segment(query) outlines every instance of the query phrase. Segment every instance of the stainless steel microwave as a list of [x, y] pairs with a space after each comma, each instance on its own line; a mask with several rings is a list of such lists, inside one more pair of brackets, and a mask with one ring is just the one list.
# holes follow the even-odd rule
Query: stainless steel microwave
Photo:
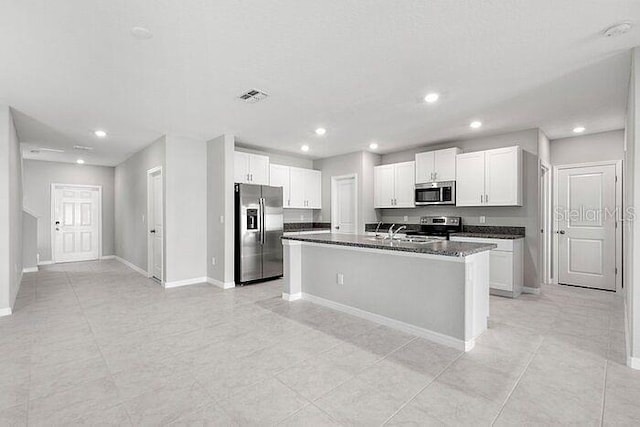
[[455, 205], [456, 196], [455, 191], [455, 181], [445, 181], [441, 182], [436, 182], [421, 184], [416, 184], [415, 189], [415, 205], [419, 206], [426, 205]]

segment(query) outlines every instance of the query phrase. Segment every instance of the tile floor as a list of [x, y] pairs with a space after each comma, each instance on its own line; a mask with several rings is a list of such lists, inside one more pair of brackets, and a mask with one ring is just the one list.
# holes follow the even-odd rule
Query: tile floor
[[516, 300], [491, 297], [491, 326], [473, 350], [467, 354], [302, 301], [288, 303], [279, 298], [280, 281], [224, 291], [206, 284], [166, 290], [113, 260], [52, 266], [24, 276], [14, 316], [0, 318], [0, 425], [66, 425], [70, 424], [179, 425], [401, 425], [513, 425], [530, 424], [631, 425], [640, 423], [640, 373], [625, 367], [622, 300], [611, 293], [548, 285], [541, 296], [526, 295]]

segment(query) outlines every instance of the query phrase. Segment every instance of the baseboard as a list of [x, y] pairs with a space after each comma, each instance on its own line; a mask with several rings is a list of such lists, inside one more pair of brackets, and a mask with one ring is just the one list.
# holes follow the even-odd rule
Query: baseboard
[[[301, 293], [301, 298], [316, 304], [380, 324], [414, 335], [418, 336], [433, 342], [451, 347], [461, 351], [470, 351], [475, 345], [475, 340], [464, 341], [441, 334], [433, 331], [408, 324], [404, 322], [393, 319], [353, 307], [338, 303], [305, 293]], [[295, 296], [296, 294], [290, 295]]]
[[169, 282], [165, 282], [164, 284], [164, 288], [172, 288], [185, 286], [197, 284], [208, 283], [208, 281], [207, 277], [197, 277], [195, 278], [188, 279], [182, 280]]
[[102, 256], [101, 255], [100, 260], [112, 260], [116, 258], [116, 256], [114, 255], [108, 255], [104, 256]]
[[12, 313], [12, 309], [10, 308], [4, 308], [0, 309], [0, 317], [7, 316], [11, 315]]
[[135, 271], [146, 277], [150, 277], [149, 273], [130, 262], [118, 256], [114, 256], [113, 260], [114, 259], [120, 262]]
[[302, 293], [297, 293], [293, 294], [283, 293], [281, 298], [287, 301], [293, 301], [298, 300], [302, 298]]
[[528, 294], [539, 295], [541, 291], [541, 289], [540, 288], [536, 288], [524, 286], [522, 289], [522, 293]]
[[29, 267], [23, 268], [23, 273], [27, 273], [38, 272], [39, 270], [40, 269], [36, 266], [37, 267]]
[[235, 282], [223, 282], [214, 278], [208, 277], [207, 276], [206, 281], [206, 282], [222, 289], [227, 289], [234, 288], [235, 286]]
[[39, 261], [38, 264], [39, 266], [52, 265], [54, 264], [54, 261], [52, 260], [47, 260], [43, 261]]

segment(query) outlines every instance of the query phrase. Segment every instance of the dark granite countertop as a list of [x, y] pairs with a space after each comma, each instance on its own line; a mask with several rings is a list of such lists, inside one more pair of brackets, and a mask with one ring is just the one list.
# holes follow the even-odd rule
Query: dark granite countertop
[[371, 236], [331, 233], [320, 233], [322, 234], [284, 236], [281, 239], [333, 245], [368, 248], [436, 255], [455, 257], [463, 257], [496, 248], [496, 244], [474, 243], [458, 242], [443, 240], [439, 240], [429, 243], [424, 244], [407, 242], [399, 240], [392, 241], [375, 239]]
[[302, 223], [284, 223], [284, 232], [291, 232], [314, 231], [320, 231], [324, 230], [329, 231], [331, 226], [330, 222], [306, 222]]
[[452, 233], [449, 237], [464, 237], [477, 238], [498, 239], [515, 240], [520, 239], [525, 237], [524, 235], [516, 234], [491, 233], [471, 232], [460, 232], [458, 233]]

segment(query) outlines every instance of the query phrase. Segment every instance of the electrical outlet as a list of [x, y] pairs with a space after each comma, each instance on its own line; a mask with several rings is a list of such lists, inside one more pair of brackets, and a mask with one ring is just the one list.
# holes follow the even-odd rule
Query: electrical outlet
[[211, 260], [212, 265], [215, 266], [216, 264], [216, 258], [214, 257], [212, 257]]
[[403, 220], [404, 220], [405, 223], [408, 222], [408, 216], [404, 216]]
[[224, 222], [224, 216], [220, 216], [219, 221], [222, 225]]
[[481, 224], [485, 224], [486, 222], [486, 217], [484, 216], [480, 216], [479, 219], [479, 223]]
[[342, 273], [337, 273], [336, 280], [337, 284], [340, 285], [344, 285], [344, 274]]

